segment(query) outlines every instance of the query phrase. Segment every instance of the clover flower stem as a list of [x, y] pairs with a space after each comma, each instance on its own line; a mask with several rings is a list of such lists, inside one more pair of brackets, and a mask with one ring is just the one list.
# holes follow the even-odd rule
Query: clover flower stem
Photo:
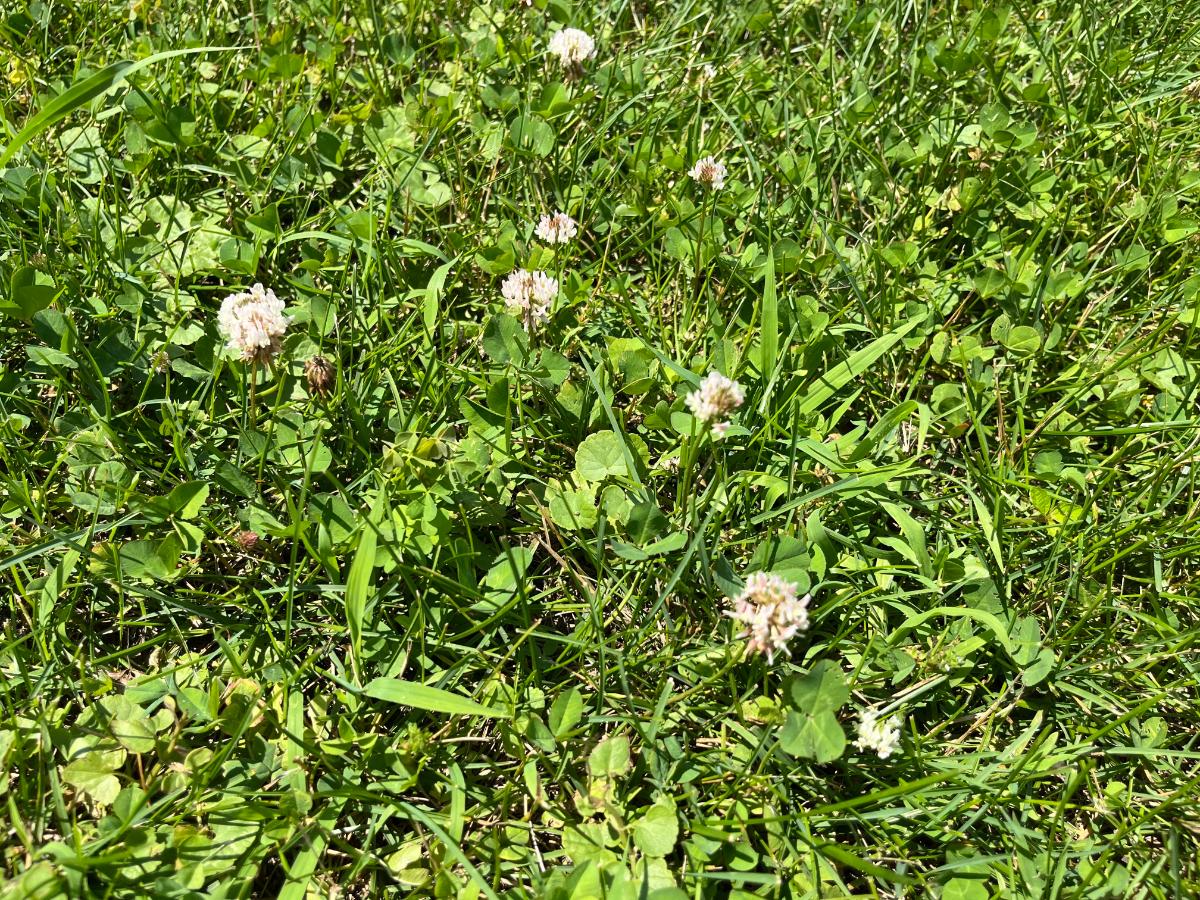
[[684, 439], [681, 449], [679, 470], [682, 476], [678, 484], [677, 504], [684, 513], [684, 521], [688, 520], [692, 479], [696, 460], [697, 432], [699, 421], [693, 416], [689, 435]]
[[271, 394], [275, 399], [275, 408], [268, 417], [265, 427], [266, 431], [266, 439], [263, 443], [263, 448], [259, 457], [256, 477], [259, 482], [263, 481], [265, 477], [265, 469], [270, 451], [274, 444], [274, 431], [277, 418], [277, 412], [284, 399], [284, 395], [277, 382], [271, 389]]
[[555, 261], [557, 265], [555, 274], [559, 290], [555, 295], [551, 305], [550, 314], [551, 318], [556, 315], [559, 309], [559, 300], [564, 282], [565, 267], [563, 261], [559, 259], [559, 251], [555, 250]]
[[[326, 426], [325, 420], [318, 420], [311, 443], [311, 451], [304, 459], [304, 474], [298, 501], [300, 509], [307, 509], [312, 478], [312, 471]], [[292, 625], [294, 616], [296, 579], [289, 579], [287, 592], [284, 637], [285, 647], [290, 653], [292, 646], [293, 632]], [[290, 571], [297, 571], [300, 540], [291, 540]]]
[[526, 333], [530, 351], [532, 351], [537, 348], [538, 340], [537, 328], [532, 309], [525, 311], [523, 317], [523, 324]]
[[703, 279], [701, 264], [703, 253], [703, 245], [708, 217], [708, 205], [711, 201], [711, 196], [706, 196], [701, 204], [698, 226], [696, 244], [694, 281], [691, 302], [694, 306], [699, 300]]
[[249, 380], [247, 411], [248, 427], [253, 429], [256, 419], [257, 370], [257, 360], [250, 360], [248, 367], [247, 376]]
[[[722, 484], [726, 483], [727, 474], [726, 459], [726, 454], [722, 452], [717, 452], [717, 441], [712, 439], [710, 431], [710, 440], [713, 445], [714, 451], [713, 455], [716, 472], [714, 473], [713, 482], [718, 484]], [[696, 514], [699, 515], [699, 509]]]
[[[689, 492], [687, 499], [689, 506], [687, 511], [688, 515], [686, 520], [693, 531], [702, 528], [702, 519], [710, 507], [705, 502], [706, 498], [710, 504], [713, 496], [711, 490], [698, 491], [693, 488]], [[711, 464], [711, 459], [707, 459], [699, 468], [697, 475], [692, 479], [693, 483], [700, 481], [708, 474], [708, 469]], [[718, 483], [709, 479], [707, 483], [711, 486]], [[704, 435], [699, 443], [704, 446]]]

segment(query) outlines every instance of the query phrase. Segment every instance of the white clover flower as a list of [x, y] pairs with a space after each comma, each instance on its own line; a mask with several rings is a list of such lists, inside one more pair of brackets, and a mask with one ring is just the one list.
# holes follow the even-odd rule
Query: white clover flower
[[558, 281], [542, 271], [528, 271], [524, 269], [518, 269], [509, 275], [502, 284], [501, 290], [508, 311], [523, 322], [527, 330], [548, 319], [551, 305], [558, 292]]
[[577, 236], [578, 232], [577, 222], [564, 212], [556, 212], [552, 215], [542, 215], [536, 229], [536, 236], [547, 244], [564, 244], [569, 242]]
[[739, 384], [716, 371], [712, 371], [702, 380], [698, 389], [686, 398], [686, 404], [696, 418], [710, 425], [715, 437], [723, 437], [729, 426], [728, 418], [744, 401], [744, 392]]
[[699, 88], [705, 89], [708, 83], [712, 81], [717, 75], [718, 71], [714, 65], [709, 61], [699, 66], [692, 67], [691, 74]]
[[658, 468], [669, 473], [678, 473], [680, 466], [680, 458], [677, 453], [672, 455], [661, 457], [658, 463]]
[[808, 628], [808, 606], [811, 596], [797, 597], [797, 586], [775, 575], [763, 572], [755, 572], [748, 576], [743, 590], [737, 598], [728, 598], [734, 607], [726, 614], [746, 626], [739, 636], [747, 639], [747, 652], [765, 654], [770, 662], [778, 651], [788, 652], [786, 643], [798, 632]]
[[882, 720], [874, 710], [864, 710], [860, 715], [860, 722], [855, 746], [863, 750], [875, 751], [881, 759], [888, 759], [900, 746], [900, 720], [895, 715]]
[[718, 190], [723, 187], [727, 173], [725, 165], [712, 156], [706, 156], [697, 161], [689, 172], [690, 177], [699, 184], [712, 190]]
[[591, 36], [581, 30], [573, 28], [564, 28], [553, 35], [549, 41], [548, 48], [551, 53], [557, 56], [564, 67], [575, 68], [587, 60], [595, 56], [596, 50], [594, 41]]
[[239, 352], [243, 361], [265, 363], [277, 354], [281, 347], [281, 340], [291, 320], [283, 315], [284, 304], [271, 289], [265, 289], [261, 283], [256, 283], [249, 291], [230, 295], [225, 298], [218, 313], [218, 327], [226, 337], [228, 347]]

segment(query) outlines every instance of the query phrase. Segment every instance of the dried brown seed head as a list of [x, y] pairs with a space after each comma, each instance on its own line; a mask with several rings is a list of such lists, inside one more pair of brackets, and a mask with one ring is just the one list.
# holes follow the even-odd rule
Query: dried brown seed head
[[335, 371], [333, 365], [323, 356], [317, 355], [310, 358], [305, 364], [304, 368], [308, 386], [310, 393], [319, 394], [327, 394], [334, 383]]
[[235, 541], [239, 547], [244, 552], [250, 552], [257, 546], [260, 541], [260, 536], [253, 531], [247, 530], [240, 530], [235, 536]]

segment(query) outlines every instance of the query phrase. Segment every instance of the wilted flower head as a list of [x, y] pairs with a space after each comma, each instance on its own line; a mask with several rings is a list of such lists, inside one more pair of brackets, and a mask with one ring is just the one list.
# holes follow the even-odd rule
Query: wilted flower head
[[584, 31], [573, 28], [564, 28], [557, 32], [551, 37], [548, 47], [550, 52], [558, 57], [564, 67], [573, 68], [577, 67], [583, 62], [595, 56], [596, 51], [594, 40]]
[[260, 541], [260, 536], [255, 532], [251, 530], [239, 530], [235, 535], [234, 540], [242, 551], [249, 552], [253, 550]]
[[226, 336], [229, 348], [239, 352], [243, 361], [264, 363], [279, 353], [282, 338], [290, 321], [283, 313], [284, 303], [269, 289], [265, 289], [261, 283], [256, 283], [249, 291], [230, 295], [224, 299], [218, 314], [218, 327]]
[[810, 596], [797, 597], [797, 586], [775, 575], [763, 572], [756, 572], [748, 576], [744, 589], [738, 597], [729, 599], [733, 608], [726, 614], [746, 627], [740, 636], [747, 639], [747, 650], [752, 653], [763, 653], [771, 662], [775, 653], [781, 651], [787, 652], [786, 644], [796, 633], [809, 627], [807, 610]]
[[729, 426], [728, 417], [744, 403], [744, 392], [739, 384], [716, 371], [711, 371], [701, 382], [698, 389], [686, 398], [686, 404], [696, 418], [703, 422], [710, 424], [713, 432], [718, 437], [722, 437]]
[[544, 272], [519, 269], [509, 275], [502, 284], [501, 291], [509, 312], [522, 320], [527, 330], [548, 319], [551, 305], [558, 291], [558, 281]]
[[881, 759], [886, 759], [899, 748], [900, 738], [900, 720], [895, 715], [881, 720], [874, 710], [864, 710], [861, 715], [857, 738], [854, 743], [859, 749], [875, 751]]
[[563, 212], [556, 212], [552, 215], [542, 215], [536, 229], [537, 237], [548, 244], [565, 244], [575, 238], [578, 232], [577, 224], [570, 216]]
[[333, 365], [324, 357], [318, 354], [306, 361], [304, 368], [305, 375], [310, 392], [316, 394], [327, 394], [333, 382], [335, 373]]
[[690, 177], [699, 184], [712, 190], [718, 190], [723, 187], [727, 172], [725, 165], [712, 156], [706, 156], [697, 161], [689, 172]]

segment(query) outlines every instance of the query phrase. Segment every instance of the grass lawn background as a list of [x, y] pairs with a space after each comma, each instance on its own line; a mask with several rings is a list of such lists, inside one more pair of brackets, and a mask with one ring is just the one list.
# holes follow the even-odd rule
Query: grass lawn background
[[[1190, 2], [616, 2], [24, 2], [0, 14], [0, 454], [0, 898], [411, 897], [1181, 897], [1200, 893], [1197, 640], [1200, 161], [1200, 7]], [[747, 652], [728, 603], [753, 571], [773, 572], [811, 596], [808, 624], [773, 661]], [[222, 299], [259, 281], [285, 301], [292, 325], [271, 367], [243, 364], [216, 328]], [[560, 285], [549, 321], [528, 330], [506, 313], [500, 284], [516, 268], [547, 271]], [[738, 380], [746, 399], [720, 440], [689, 414], [685, 399], [712, 370]], [[886, 758], [854, 744], [863, 711], [897, 717], [901, 746]], [[595, 37], [596, 57], [565, 70], [546, 46], [565, 25]], [[534, 236], [539, 217], [558, 209], [578, 220], [578, 239], [552, 248]], [[709, 154], [728, 167], [724, 187], [706, 191], [687, 171]], [[318, 354], [333, 368], [323, 393], [305, 375]]]

